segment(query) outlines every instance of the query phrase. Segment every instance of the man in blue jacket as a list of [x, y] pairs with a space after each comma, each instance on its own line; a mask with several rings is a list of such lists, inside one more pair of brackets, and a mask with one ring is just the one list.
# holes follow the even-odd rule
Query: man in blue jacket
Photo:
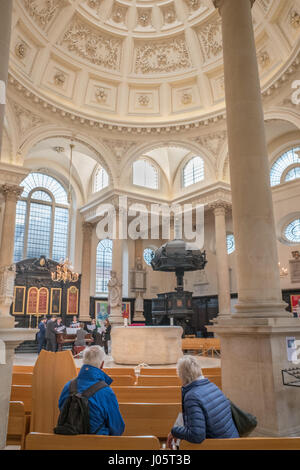
[[[77, 388], [79, 393], [81, 393], [97, 382], [104, 381], [108, 386], [97, 391], [94, 395], [89, 398], [90, 434], [121, 436], [124, 433], [125, 425], [119, 409], [118, 401], [113, 391], [109, 386], [112, 382], [112, 379], [102, 371], [105, 355], [103, 349], [99, 346], [92, 346], [85, 349], [83, 355], [83, 364], [77, 378]], [[70, 380], [63, 388], [59, 401], [59, 409], [61, 410], [65, 401], [69, 395]]]
[[239, 434], [233, 421], [230, 402], [218, 387], [203, 376], [199, 360], [193, 356], [185, 355], [178, 363], [178, 374], [183, 384], [182, 391], [182, 404], [183, 426], [178, 426], [174, 425], [168, 437], [167, 445], [170, 449], [173, 438], [182, 439], [192, 443], [200, 443], [207, 438], [215, 439], [234, 438], [238, 438]]
[[45, 338], [46, 332], [46, 327], [47, 319], [45, 316], [40, 322], [38, 326], [39, 330], [36, 336], [38, 343], [38, 354], [40, 354], [41, 350], [46, 348], [46, 336]]

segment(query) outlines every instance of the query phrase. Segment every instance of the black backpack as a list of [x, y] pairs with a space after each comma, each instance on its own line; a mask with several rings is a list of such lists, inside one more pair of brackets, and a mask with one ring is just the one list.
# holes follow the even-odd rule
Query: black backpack
[[[54, 429], [55, 434], [71, 435], [84, 434], [90, 434], [89, 405], [88, 399], [101, 389], [108, 386], [104, 381], [100, 381], [94, 384], [82, 393], [78, 393], [77, 388], [77, 378], [71, 381], [69, 388], [69, 396], [64, 403], [59, 416], [57, 425]], [[102, 425], [101, 425], [94, 434], [98, 432]]]

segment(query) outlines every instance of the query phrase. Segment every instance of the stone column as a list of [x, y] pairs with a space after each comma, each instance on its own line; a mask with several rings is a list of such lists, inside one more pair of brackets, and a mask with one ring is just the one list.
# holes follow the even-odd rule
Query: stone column
[[251, 12], [251, 5], [255, 0], [215, 0], [215, 5], [219, 7], [222, 21], [223, 46], [228, 136], [231, 182], [233, 220], [236, 248], [236, 263], [239, 299], [236, 308], [240, 315], [269, 317], [286, 316], [281, 293], [272, 196], [270, 186], [270, 172], [265, 134], [263, 110]]
[[16, 209], [17, 201], [23, 190], [20, 186], [5, 184], [0, 186], [0, 191], [3, 195], [5, 200], [5, 205], [2, 229], [2, 233], [0, 249], [0, 327], [7, 328], [14, 326], [14, 318], [10, 316], [9, 312], [11, 304], [13, 300], [15, 273], [15, 268], [13, 264], [14, 243], [15, 231]]
[[223, 46], [228, 137], [231, 179], [233, 220], [236, 246], [236, 263], [238, 287], [238, 295], [237, 314], [220, 317], [215, 325], [206, 328], [217, 333], [221, 340], [221, 354], [222, 388], [224, 393], [241, 408], [255, 415], [259, 421], [254, 435], [273, 436], [295, 436], [300, 434], [300, 396], [296, 387], [285, 387], [282, 382], [281, 370], [292, 367], [293, 363], [288, 360], [286, 348], [286, 337], [293, 336], [296, 340], [300, 340], [300, 328], [298, 319], [294, 319], [285, 309], [281, 294], [272, 199], [269, 177], [269, 166], [265, 136], [263, 112], [251, 12], [251, 6], [255, 0], [214, 0], [215, 6], [219, 8], [222, 19]]
[[[122, 283], [123, 251], [123, 241], [120, 237], [120, 226], [119, 213], [117, 213], [114, 223], [114, 230], [115, 236], [113, 240], [112, 253], [112, 263], [111, 278], [108, 284], [108, 288], [109, 292], [108, 298], [110, 309], [110, 314], [109, 318], [111, 323], [116, 324], [123, 325], [124, 321], [122, 315]], [[122, 218], [121, 221], [122, 224]]]
[[1, 155], [2, 140], [3, 128], [5, 112], [6, 96], [6, 90], [8, 75], [8, 65], [9, 61], [10, 41], [11, 32], [12, 14], [12, 6], [13, 2], [10, 0], [1, 0], [0, 5], [0, 55], [1, 59], [0, 68], [0, 153]]
[[91, 243], [93, 228], [93, 224], [86, 222], [82, 223], [83, 239], [82, 250], [81, 273], [81, 278], [80, 301], [80, 310], [79, 321], [90, 321], [91, 319], [89, 314], [90, 312], [90, 292], [91, 270]]
[[215, 220], [216, 251], [217, 265], [218, 291], [219, 315], [227, 315], [231, 313], [230, 290], [230, 284], [229, 269], [227, 248], [226, 235], [226, 222], [225, 218], [227, 206], [226, 203], [221, 202], [210, 205], [214, 212]]

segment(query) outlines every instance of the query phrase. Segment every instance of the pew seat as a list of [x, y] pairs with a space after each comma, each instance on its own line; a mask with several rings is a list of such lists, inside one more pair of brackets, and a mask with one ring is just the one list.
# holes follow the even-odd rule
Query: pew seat
[[180, 450], [184, 450], [188, 451], [195, 450], [199, 451], [200, 450], [300, 450], [300, 437], [291, 438], [289, 437], [285, 438], [281, 437], [280, 438], [254, 437], [247, 437], [249, 438], [227, 439], [207, 439], [200, 444], [193, 444], [182, 440], [180, 444]]
[[141, 403], [120, 403], [119, 405], [121, 413], [125, 423], [125, 430], [124, 435], [145, 435], [149, 434], [157, 437], [161, 440], [166, 440], [166, 439], [174, 424], [178, 415], [181, 411], [181, 403], [147, 403], [149, 404]]
[[9, 415], [7, 432], [7, 436], [6, 445], [20, 446], [24, 450], [25, 437], [26, 433], [26, 418], [24, 404], [18, 401], [14, 402], [10, 402], [9, 409]]
[[25, 450], [160, 450], [160, 445], [159, 440], [153, 436], [108, 436], [86, 435], [79, 435], [71, 436], [51, 434], [35, 433], [31, 433], [27, 435], [25, 445]]

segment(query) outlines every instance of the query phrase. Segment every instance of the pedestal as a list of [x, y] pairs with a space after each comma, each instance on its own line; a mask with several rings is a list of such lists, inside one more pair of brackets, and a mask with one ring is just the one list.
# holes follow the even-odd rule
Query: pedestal
[[120, 364], [124, 364], [137, 365], [143, 363], [150, 365], [161, 365], [176, 364], [183, 354], [182, 349], [181, 338], [183, 331], [181, 327], [160, 326], [156, 327], [149, 326], [131, 327], [126, 328], [117, 326], [113, 326], [111, 334], [111, 354], [115, 363]]
[[7, 426], [9, 411], [9, 404], [11, 392], [12, 370], [13, 365], [14, 351], [17, 346], [24, 341], [34, 339], [37, 330], [27, 329], [15, 329], [0, 329], [0, 449], [4, 449], [6, 445]]
[[[257, 417], [258, 425], [252, 435], [269, 437], [300, 436], [300, 398], [299, 387], [288, 387], [283, 385], [281, 371], [287, 368], [298, 367], [287, 359], [286, 337], [292, 336], [300, 341], [300, 324], [299, 319], [287, 318], [274, 318], [264, 319], [258, 318], [240, 319], [233, 316], [231, 319], [218, 321], [217, 325], [206, 327], [210, 331], [216, 332], [221, 341], [221, 355], [222, 389], [226, 396], [242, 409], [251, 413]], [[300, 363], [300, 350], [298, 357]]]

